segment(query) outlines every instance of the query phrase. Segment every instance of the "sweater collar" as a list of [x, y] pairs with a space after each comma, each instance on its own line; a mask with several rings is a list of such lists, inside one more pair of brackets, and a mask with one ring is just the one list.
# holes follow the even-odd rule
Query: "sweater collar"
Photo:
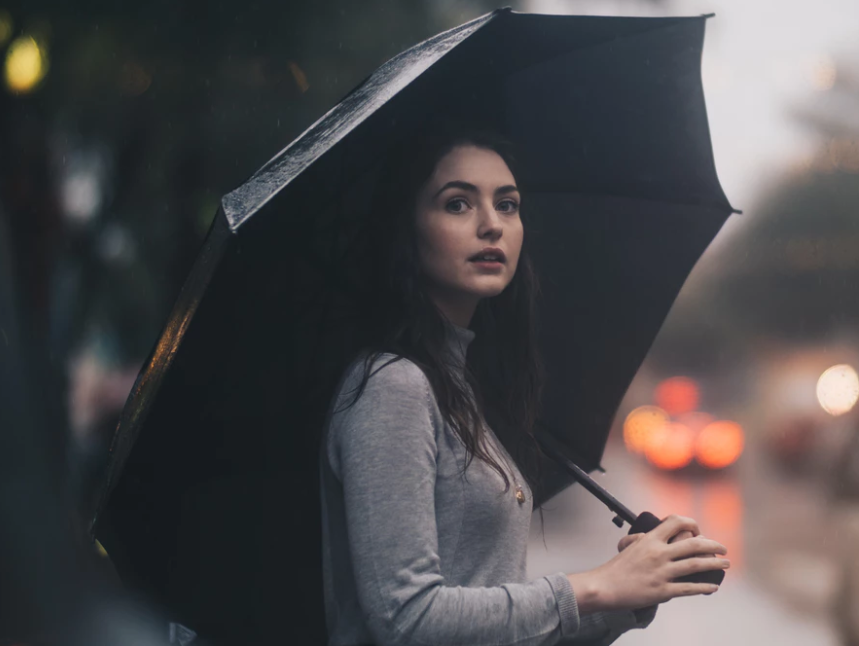
[[464, 374], [467, 348], [476, 336], [474, 331], [459, 326], [445, 320], [446, 345], [453, 364], [459, 374]]

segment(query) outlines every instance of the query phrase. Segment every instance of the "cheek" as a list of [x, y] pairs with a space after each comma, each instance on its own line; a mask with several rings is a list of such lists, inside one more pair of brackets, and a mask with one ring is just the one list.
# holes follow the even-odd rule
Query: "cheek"
[[430, 262], [437, 265], [441, 263], [452, 261], [460, 251], [457, 244], [457, 236], [452, 232], [440, 227], [426, 227], [419, 231], [420, 235], [419, 239], [423, 257]]
[[424, 272], [430, 277], [435, 279], [439, 279], [443, 277], [446, 269], [447, 245], [446, 237], [436, 228], [424, 226], [418, 229], [418, 241], [419, 259]]
[[518, 226], [511, 229], [509, 237], [510, 243], [509, 249], [512, 254], [515, 251], [515, 256], [517, 263], [520, 254], [524, 239], [524, 230], [520, 222]]

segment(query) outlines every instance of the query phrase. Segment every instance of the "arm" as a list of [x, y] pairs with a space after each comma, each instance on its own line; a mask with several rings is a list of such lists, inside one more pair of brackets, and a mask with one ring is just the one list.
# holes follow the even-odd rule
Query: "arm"
[[[569, 640], [562, 640], [561, 644], [577, 644], [593, 646], [606, 646], [612, 643], [621, 635], [631, 629], [645, 629], [654, 619], [658, 608], [657, 604], [633, 610], [607, 610], [584, 615], [588, 620], [587, 625], [583, 625], [579, 632]], [[568, 487], [576, 482], [575, 478], [554, 460], [541, 453], [538, 459], [538, 466], [540, 477], [539, 491], [534, 491], [534, 508], [537, 508]], [[619, 552], [623, 549], [619, 544]]]
[[658, 605], [635, 610], [607, 611], [597, 612], [587, 616], [594, 620], [587, 630], [582, 630], [570, 639], [563, 639], [558, 645], [574, 644], [578, 646], [607, 646], [615, 641], [623, 634], [632, 629], [642, 629], [647, 627], [655, 617]]
[[409, 361], [400, 360], [373, 374], [357, 404], [332, 418], [330, 455], [333, 469], [343, 484], [349, 541], [360, 605], [373, 638], [381, 646], [443, 644], [447, 646], [550, 646], [577, 633], [580, 623], [575, 596], [565, 573], [556, 573], [528, 583], [476, 588], [447, 585], [440, 571], [434, 495], [436, 475], [436, 430], [433, 423], [429, 385], [422, 371]]

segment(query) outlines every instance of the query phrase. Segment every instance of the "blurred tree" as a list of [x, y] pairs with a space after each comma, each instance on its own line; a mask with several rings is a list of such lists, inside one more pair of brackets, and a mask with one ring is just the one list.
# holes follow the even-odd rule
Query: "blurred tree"
[[[4, 96], [2, 138], [17, 155], [4, 155], [2, 194], [20, 198], [7, 200], [14, 237], [39, 248], [44, 258], [25, 253], [26, 311], [44, 310], [60, 241], [63, 245], [66, 296], [62, 312], [76, 321], [54, 323], [59, 352], [81, 341], [89, 328], [116, 337], [116, 361], [140, 360], [147, 353], [186, 274], [222, 194], [234, 188], [339, 100], [343, 95], [389, 57], [448, 26], [430, 2], [373, 1], [357, 6], [343, 1], [321, 3], [164, 1], [146, 4], [42, 1], [12, 2], [8, 8], [17, 34], [38, 33], [52, 64], [43, 85], [30, 95]], [[95, 165], [77, 163], [86, 154], [96, 157]], [[80, 205], [93, 192], [89, 213]], [[99, 175], [92, 165], [107, 169]]]
[[820, 134], [823, 142], [813, 159], [786, 177], [763, 202], [743, 231], [718, 258], [723, 270], [716, 286], [715, 310], [728, 315], [731, 325], [752, 331], [751, 342], [758, 336], [794, 341], [819, 341], [838, 335], [859, 336], [859, 305], [852, 292], [859, 277], [859, 122], [859, 83], [842, 62], [835, 85], [818, 104], [794, 112], [798, 117]]
[[[119, 366], [142, 361], [154, 342], [216, 210], [220, 196], [233, 189], [319, 117], [382, 62], [411, 45], [451, 26], [451, 14], [430, 3], [372, 0], [359, 6], [340, 0], [322, 3], [161, 1], [149, 4], [14, 0], [7, 5], [16, 36], [35, 34], [51, 65], [43, 83], [29, 94], [1, 93], [0, 146], [15, 152], [0, 159], [0, 197], [6, 198], [13, 237], [24, 251], [18, 255], [23, 310], [34, 320], [59, 363], [78, 347], [93, 345], [104, 363]], [[466, 20], [493, 8], [489, 2], [451, 4], [450, 9]]]

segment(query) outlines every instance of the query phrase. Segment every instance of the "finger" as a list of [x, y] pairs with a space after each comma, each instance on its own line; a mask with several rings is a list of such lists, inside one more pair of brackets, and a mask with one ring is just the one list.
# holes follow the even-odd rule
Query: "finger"
[[683, 540], [694, 537], [694, 535], [690, 530], [685, 530], [672, 537], [669, 541], [669, 543], [673, 543], [677, 541]]
[[690, 518], [676, 515], [669, 515], [656, 527], [649, 533], [661, 541], [667, 542], [672, 537], [684, 530], [690, 531], [696, 536], [701, 533], [695, 520]]
[[727, 548], [723, 545], [714, 540], [705, 538], [697, 537], [669, 544], [667, 552], [671, 561], [704, 554], [723, 555], [727, 555]]
[[712, 557], [708, 558], [694, 557], [674, 562], [669, 565], [667, 569], [670, 578], [674, 579], [691, 574], [714, 570], [724, 570], [730, 568], [730, 561], [727, 559]]
[[666, 591], [669, 596], [668, 599], [677, 597], [690, 596], [704, 594], [711, 594], [719, 590], [719, 585], [706, 583], [690, 583], [684, 582], [682, 583], [668, 583]]
[[625, 535], [618, 543], [618, 551], [621, 552], [628, 547], [641, 539], [645, 536], [643, 534]]

